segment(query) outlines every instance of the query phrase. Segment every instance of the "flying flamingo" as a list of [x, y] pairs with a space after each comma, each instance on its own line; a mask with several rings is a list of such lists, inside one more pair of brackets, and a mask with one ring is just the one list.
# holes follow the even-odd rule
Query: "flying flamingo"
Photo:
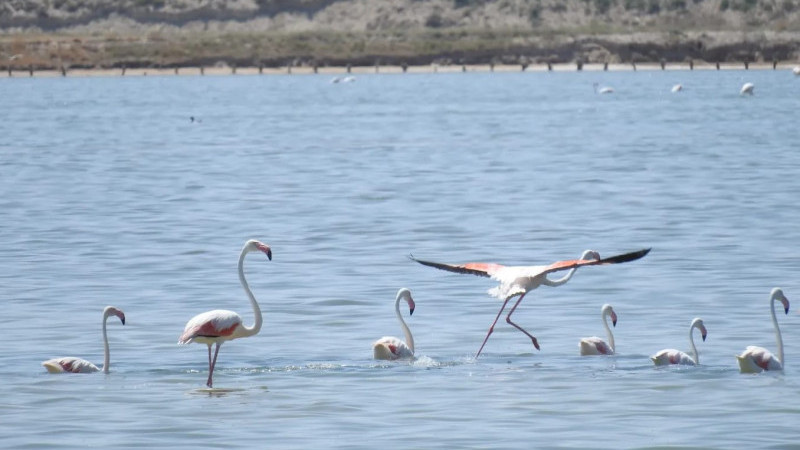
[[110, 361], [110, 355], [106, 327], [106, 323], [109, 316], [114, 315], [120, 319], [123, 325], [125, 324], [125, 316], [123, 311], [113, 306], [104, 307], [102, 323], [102, 331], [104, 350], [104, 362], [102, 370], [99, 368], [87, 360], [75, 357], [65, 357], [50, 359], [41, 363], [46, 368], [49, 373], [89, 373], [96, 372], [101, 370], [105, 373], [109, 373]]
[[701, 318], [694, 318], [690, 326], [689, 335], [689, 339], [693, 355], [693, 358], [684, 352], [673, 349], [665, 349], [660, 351], [650, 358], [656, 366], [660, 366], [673, 364], [690, 365], [695, 365], [699, 364], [699, 356], [694, 341], [692, 332], [696, 328], [700, 330], [703, 341], [705, 341], [707, 336], [707, 331]]
[[601, 317], [609, 342], [607, 343], [598, 337], [582, 338], [579, 343], [580, 353], [582, 356], [593, 355], [611, 355], [615, 353], [615, 348], [614, 337], [611, 330], [608, 325], [607, 318], [611, 316], [612, 325], [615, 326], [617, 321], [617, 315], [610, 304], [604, 304], [601, 309]]
[[[439, 269], [459, 273], [489, 277], [500, 282], [499, 286], [493, 288], [488, 291], [490, 295], [504, 301], [482, 344], [475, 357], [479, 356], [489, 337], [493, 332], [496, 323], [511, 298], [519, 296], [517, 300], [506, 317], [506, 322], [518, 329], [530, 338], [535, 348], [539, 350], [539, 344], [535, 337], [511, 320], [511, 316], [526, 294], [542, 285], [555, 287], [566, 283], [572, 276], [577, 268], [582, 266], [612, 264], [621, 263], [636, 260], [646, 255], [650, 248], [614, 256], [609, 258], [601, 259], [597, 252], [590, 250], [585, 251], [580, 259], [560, 261], [545, 266], [505, 266], [494, 263], [469, 263], [458, 265], [446, 264], [420, 260], [411, 256], [410, 258], [418, 263]], [[548, 273], [571, 269], [565, 276], [557, 280], [551, 280], [546, 277]]]
[[[183, 332], [178, 341], [179, 344], [188, 344], [194, 342], [208, 345], [209, 374], [206, 385], [212, 389], [212, 377], [220, 346], [226, 341], [255, 335], [260, 331], [262, 324], [262, 315], [258, 304], [244, 276], [243, 265], [246, 254], [255, 251], [265, 252], [269, 260], [273, 259], [270, 247], [256, 240], [250, 240], [245, 243], [238, 260], [238, 269], [239, 279], [250, 301], [254, 315], [254, 323], [252, 327], [243, 326], [241, 316], [233, 311], [223, 310], [212, 310], [197, 315], [188, 321]], [[211, 354], [211, 344], [216, 344], [213, 360]]]
[[395, 302], [395, 311], [404, 333], [406, 342], [394, 337], [385, 336], [376, 341], [373, 345], [373, 353], [375, 359], [386, 360], [409, 359], [414, 358], [414, 342], [413, 337], [409, 328], [403, 319], [399, 309], [400, 299], [404, 300], [408, 303], [410, 315], [414, 315], [415, 303], [408, 288], [401, 288], [397, 294]]
[[763, 371], [778, 371], [783, 370], [784, 354], [782, 337], [776, 317], [774, 306], [776, 298], [782, 303], [785, 313], [788, 314], [789, 308], [789, 301], [780, 288], [774, 288], [771, 292], [770, 304], [771, 310], [771, 317], [774, 329], [776, 339], [778, 356], [777, 358], [766, 349], [758, 346], [748, 346], [742, 354], [737, 356], [738, 361], [741, 373], [757, 373]]

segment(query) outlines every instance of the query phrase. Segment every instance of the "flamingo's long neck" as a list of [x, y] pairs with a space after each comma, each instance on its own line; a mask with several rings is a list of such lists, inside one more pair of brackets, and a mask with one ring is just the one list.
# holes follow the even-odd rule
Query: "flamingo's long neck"
[[262, 314], [259, 306], [253, 294], [245, 277], [243, 267], [245, 256], [248, 252], [245, 248], [240, 255], [238, 263], [238, 271], [240, 282], [250, 300], [254, 315], [254, 323], [252, 327], [242, 326], [243, 330], [241, 334], [242, 337], [251, 336], [257, 334], [260, 330], [262, 326]]
[[409, 328], [401, 315], [399, 305], [403, 295], [398, 295], [396, 299], [395, 308], [396, 315], [400, 323], [403, 330], [407, 345], [413, 354], [415, 351], [414, 342], [412, 334]]
[[102, 327], [102, 333], [104, 349], [104, 359], [102, 371], [105, 373], [109, 373], [110, 363], [110, 353], [108, 341], [107, 336], [107, 328], [106, 330], [107, 319], [109, 316], [109, 312], [105, 311], [103, 316]]
[[699, 364], [699, 355], [694, 342], [693, 335], [693, 331], [695, 327], [694, 323], [690, 328], [689, 335], [689, 339], [691, 348], [694, 358], [694, 360], [695, 364]]
[[[573, 275], [577, 269], [577, 267], [573, 267], [573, 268], [569, 270], [565, 276], [556, 280], [550, 280], [545, 277], [543, 284], [548, 286], [555, 287], [562, 285], [570, 280]], [[581, 258], [582, 260], [586, 259], [590, 256], [593, 256], [593, 251], [587, 250], [582, 254]], [[599, 260], [599, 254], [594, 258]]]
[[609, 342], [610, 348], [611, 346], [612, 351], [615, 351], [615, 344], [614, 337], [612, 331], [607, 322], [608, 316], [609, 315], [608, 311], [603, 311], [602, 318]]
[[770, 312], [776, 338], [778, 357], [782, 366], [784, 363], [784, 353], [782, 337], [780, 329], [777, 320], [774, 306], [776, 297], [774, 294], [771, 298], [771, 305]]

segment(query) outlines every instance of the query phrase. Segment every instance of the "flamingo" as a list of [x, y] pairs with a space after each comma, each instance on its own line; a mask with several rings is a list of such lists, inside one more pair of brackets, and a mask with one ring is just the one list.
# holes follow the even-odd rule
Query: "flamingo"
[[[582, 266], [612, 264], [621, 263], [636, 260], [646, 255], [651, 250], [650, 248], [602, 259], [598, 253], [592, 250], [586, 250], [580, 259], [559, 261], [543, 266], [505, 266], [494, 263], [481, 263], [477, 262], [455, 265], [419, 260], [410, 255], [411, 259], [421, 264], [443, 270], [459, 273], [476, 275], [490, 278], [499, 281], [499, 285], [487, 291], [492, 296], [504, 301], [499, 311], [475, 357], [479, 356], [489, 337], [493, 332], [496, 323], [511, 298], [519, 296], [516, 302], [507, 315], [506, 322], [519, 330], [530, 338], [535, 348], [539, 350], [539, 344], [535, 337], [511, 320], [511, 316], [527, 293], [543, 285], [554, 287], [559, 286], [569, 281], [577, 268]], [[548, 273], [571, 269], [565, 276], [557, 280], [551, 280], [546, 277]]]
[[610, 304], [604, 304], [601, 309], [601, 317], [609, 342], [607, 343], [598, 337], [582, 338], [579, 343], [580, 353], [582, 356], [593, 355], [611, 355], [615, 353], [615, 348], [614, 337], [611, 330], [608, 325], [607, 318], [611, 316], [612, 325], [615, 326], [617, 321], [617, 315]]
[[703, 341], [705, 341], [707, 336], [707, 330], [704, 325], [703, 320], [699, 318], [694, 318], [690, 326], [689, 335], [689, 340], [694, 358], [684, 352], [673, 349], [664, 349], [651, 356], [651, 359], [656, 366], [660, 366], [673, 364], [690, 365], [695, 365], [699, 364], [699, 356], [694, 341], [692, 332], [696, 328], [700, 330]]
[[800, 66], [797, 66], [793, 67], [792, 71], [795, 76], [800, 76]]
[[373, 345], [373, 353], [375, 359], [385, 360], [414, 359], [414, 342], [413, 337], [409, 328], [403, 319], [399, 309], [400, 299], [404, 300], [408, 303], [410, 315], [414, 315], [415, 303], [408, 288], [401, 288], [397, 294], [395, 302], [395, 312], [405, 335], [406, 343], [395, 337], [385, 336], [376, 341]]
[[113, 306], [106, 306], [103, 311], [102, 328], [102, 333], [104, 349], [104, 361], [102, 370], [92, 363], [84, 359], [75, 357], [65, 357], [50, 359], [41, 363], [49, 373], [91, 373], [101, 371], [105, 373], [109, 373], [110, 363], [110, 357], [108, 341], [107, 337], [106, 324], [108, 317], [112, 315], [117, 316], [121, 321], [124, 326], [125, 322], [125, 316], [123, 311]]
[[[257, 240], [248, 240], [241, 251], [238, 262], [238, 272], [240, 282], [250, 300], [254, 315], [254, 324], [250, 327], [244, 326], [240, 315], [232, 311], [224, 310], [212, 310], [197, 315], [188, 321], [177, 344], [188, 344], [194, 342], [208, 345], [209, 374], [206, 385], [212, 389], [212, 377], [220, 347], [225, 341], [252, 336], [260, 331], [262, 324], [262, 315], [258, 304], [244, 276], [243, 265], [246, 254], [255, 251], [260, 251], [266, 254], [269, 260], [273, 259], [270, 247]], [[213, 361], [211, 354], [211, 345], [216, 343]]]
[[611, 87], [605, 86], [600, 88], [598, 83], [594, 83], [593, 86], [596, 93], [601, 94], [607, 94], [614, 93], [614, 89]]
[[741, 355], [737, 355], [737, 358], [741, 373], [757, 373], [763, 371], [778, 371], [783, 370], [784, 354], [782, 337], [776, 317], [774, 306], [776, 298], [782, 303], [785, 313], [788, 314], [789, 308], [789, 301], [780, 288], [774, 288], [771, 292], [770, 300], [771, 316], [775, 334], [778, 354], [777, 358], [770, 352], [764, 348], [756, 346], [748, 346]]
[[754, 88], [754, 84], [749, 82], [747, 83], [746, 83], [742, 86], [740, 91], [740, 95], [745, 95], [745, 94], [749, 95], [753, 95]]
[[671, 90], [672, 93], [676, 93], [682, 91], [683, 88], [681, 84], [677, 84], [673, 86]]

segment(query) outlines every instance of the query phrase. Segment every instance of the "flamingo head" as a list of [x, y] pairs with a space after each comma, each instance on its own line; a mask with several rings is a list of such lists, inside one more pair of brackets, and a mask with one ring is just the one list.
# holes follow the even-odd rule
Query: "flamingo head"
[[261, 251], [266, 254], [269, 260], [272, 260], [272, 255], [271, 248], [265, 244], [257, 240], [250, 240], [245, 244], [245, 248], [247, 252], [254, 251]]
[[413, 315], [415, 308], [415, 303], [411, 295], [410, 291], [406, 288], [401, 288], [398, 292], [397, 297], [403, 299], [407, 302], [409, 307], [410, 315]]
[[580, 260], [600, 260], [601, 258], [598, 252], [593, 250], [585, 250], [581, 256]]
[[609, 315], [611, 319], [612, 323], [612, 324], [615, 328], [617, 321], [617, 316], [615, 312], [610, 304], [604, 304], [601, 310], [602, 315]]
[[703, 320], [699, 318], [695, 318], [692, 322], [692, 327], [695, 327], [699, 329], [701, 333], [702, 340], [705, 341], [707, 336], [707, 330], [705, 326], [704, 325]]
[[785, 314], [788, 314], [790, 305], [788, 298], [784, 294], [781, 288], [776, 287], [772, 290], [771, 294], [771, 298], [779, 300], [782, 304], [784, 308]]
[[125, 315], [123, 311], [113, 306], [107, 306], [104, 310], [104, 318], [106, 318], [112, 315], [116, 316], [120, 319], [122, 324], [125, 325]]

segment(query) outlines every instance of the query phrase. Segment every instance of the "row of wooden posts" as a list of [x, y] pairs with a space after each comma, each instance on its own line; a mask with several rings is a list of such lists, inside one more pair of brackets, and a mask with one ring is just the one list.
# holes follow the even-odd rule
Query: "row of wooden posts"
[[[584, 64], [582, 61], [575, 62], [577, 71], [582, 71]], [[520, 63], [521, 71], [525, 71], [529, 67], [529, 63]], [[62, 76], [67, 76], [67, 69], [61, 65], [60, 70]], [[401, 63], [402, 72], [407, 72], [408, 67], [408, 63]], [[29, 76], [34, 76], [34, 68], [31, 64], [28, 69]], [[13, 68], [9, 66], [7, 69], [9, 78], [13, 76]], [[552, 72], [553, 68], [552, 63], [546, 62], [547, 70]], [[749, 62], [745, 60], [743, 63], [745, 71], [749, 69]], [[660, 64], [662, 70], [666, 70], [666, 62], [662, 60]], [[264, 66], [259, 64], [258, 68], [259, 74], [263, 74]], [[236, 74], [237, 67], [231, 65], [231, 74]], [[319, 66], [315, 64], [312, 68], [314, 73], [318, 73]], [[688, 62], [690, 71], [694, 69], [694, 64], [691, 60]], [[352, 66], [349, 63], [346, 67], [347, 73], [351, 73]], [[199, 66], [200, 75], [204, 75], [205, 70], [203, 66]], [[121, 75], [124, 76], [126, 72], [126, 66], [121, 67]], [[777, 60], [772, 61], [773, 70], [777, 69]], [[489, 63], [490, 71], [494, 71], [495, 63]], [[380, 64], [374, 65], [375, 73], [379, 72]], [[604, 71], [608, 70], [609, 63], [605, 62], [603, 66]], [[637, 71], [636, 63], [632, 61], [632, 70]], [[292, 66], [287, 66], [287, 73], [292, 74]], [[179, 67], [174, 67], [174, 74], [179, 74]], [[466, 65], [462, 65], [462, 72], [467, 72]], [[716, 69], [720, 71], [720, 63], [716, 62]], [[438, 66], [434, 66], [435, 72]]]

